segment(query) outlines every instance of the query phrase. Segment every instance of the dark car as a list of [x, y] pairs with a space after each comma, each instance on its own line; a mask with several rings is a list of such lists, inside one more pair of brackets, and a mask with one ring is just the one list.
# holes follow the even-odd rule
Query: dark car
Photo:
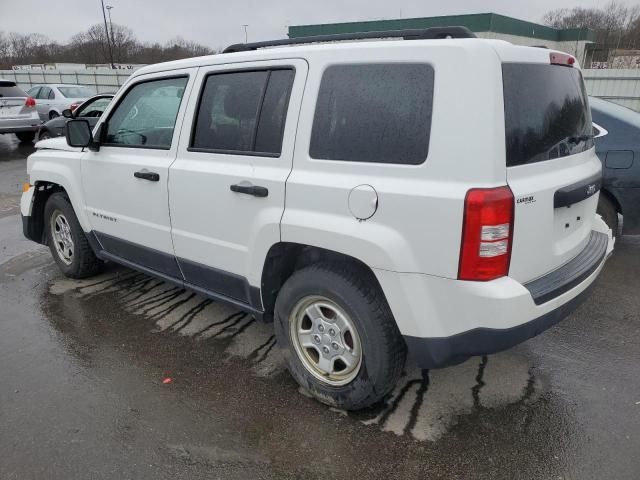
[[618, 214], [623, 215], [622, 234], [640, 234], [640, 113], [601, 99], [590, 97], [589, 101], [591, 108], [597, 154], [603, 164], [603, 181], [598, 208], [599, 213], [615, 234], [619, 231]]
[[62, 111], [62, 116], [54, 118], [41, 125], [38, 134], [38, 140], [62, 136], [64, 135], [64, 128], [67, 122], [71, 119], [78, 118], [82, 118], [87, 120], [91, 127], [95, 126], [98, 120], [113, 98], [114, 94], [101, 94], [91, 97], [79, 105], [73, 112], [68, 109]]

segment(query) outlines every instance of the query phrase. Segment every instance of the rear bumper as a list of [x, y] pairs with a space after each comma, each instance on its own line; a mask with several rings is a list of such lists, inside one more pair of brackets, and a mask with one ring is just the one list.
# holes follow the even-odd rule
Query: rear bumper
[[439, 368], [458, 363], [472, 356], [500, 352], [539, 334], [559, 322], [577, 308], [587, 295], [588, 289], [598, 276], [613, 248], [611, 233], [598, 217], [598, 231], [594, 232], [588, 245], [580, 255], [564, 266], [542, 278], [524, 285], [509, 277], [505, 277], [489, 282], [468, 282], [416, 274], [403, 274], [375, 271], [412, 357], [420, 368]]
[[13, 133], [37, 131], [41, 123], [41, 122], [38, 116], [25, 119], [10, 119], [0, 120], [0, 134], [9, 133]]
[[449, 337], [439, 338], [423, 338], [408, 336], [404, 336], [406, 344], [412, 358], [420, 368], [440, 368], [459, 363], [473, 356], [494, 353], [506, 350], [527, 340], [541, 333], [560, 322], [578, 307], [587, 297], [590, 290], [588, 287], [568, 302], [541, 316], [525, 323], [506, 329], [479, 328], [463, 332]]

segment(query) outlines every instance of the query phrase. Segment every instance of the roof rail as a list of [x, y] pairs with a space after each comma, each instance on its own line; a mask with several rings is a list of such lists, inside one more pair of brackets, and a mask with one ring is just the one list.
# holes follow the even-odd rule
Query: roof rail
[[399, 38], [406, 40], [441, 39], [450, 38], [478, 38], [472, 31], [465, 27], [459, 26], [453, 26], [451, 27], [435, 27], [424, 29], [414, 29], [366, 32], [322, 35], [249, 43], [234, 44], [227, 47], [222, 53], [228, 53], [257, 50], [261, 48], [307, 44], [372, 39]]

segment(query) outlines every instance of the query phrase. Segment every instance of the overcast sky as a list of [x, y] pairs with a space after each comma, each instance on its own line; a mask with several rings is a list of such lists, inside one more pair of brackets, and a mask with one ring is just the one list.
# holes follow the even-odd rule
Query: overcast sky
[[[295, 0], [235, 0], [230, 1], [196, 0], [105, 0], [105, 4], [112, 5], [112, 21], [130, 27], [140, 40], [164, 42], [178, 36], [216, 48], [245, 40], [241, 24], [248, 24], [249, 41], [286, 37], [287, 25], [293, 25], [396, 18], [406, 18], [457, 14], [493, 12], [532, 21], [539, 21], [545, 12], [553, 8], [581, 6], [598, 6], [598, 0], [438, 0], [319, 0], [315, 1]], [[37, 32], [62, 42], [94, 23], [102, 22], [100, 0], [0, 0], [0, 31]]]

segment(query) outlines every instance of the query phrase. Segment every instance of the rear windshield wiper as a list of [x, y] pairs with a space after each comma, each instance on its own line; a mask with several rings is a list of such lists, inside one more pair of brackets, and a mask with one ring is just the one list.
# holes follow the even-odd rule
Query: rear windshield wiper
[[594, 138], [594, 136], [589, 134], [584, 135], [569, 137], [567, 141], [571, 143], [577, 144], [581, 142], [585, 142], [589, 140]]

